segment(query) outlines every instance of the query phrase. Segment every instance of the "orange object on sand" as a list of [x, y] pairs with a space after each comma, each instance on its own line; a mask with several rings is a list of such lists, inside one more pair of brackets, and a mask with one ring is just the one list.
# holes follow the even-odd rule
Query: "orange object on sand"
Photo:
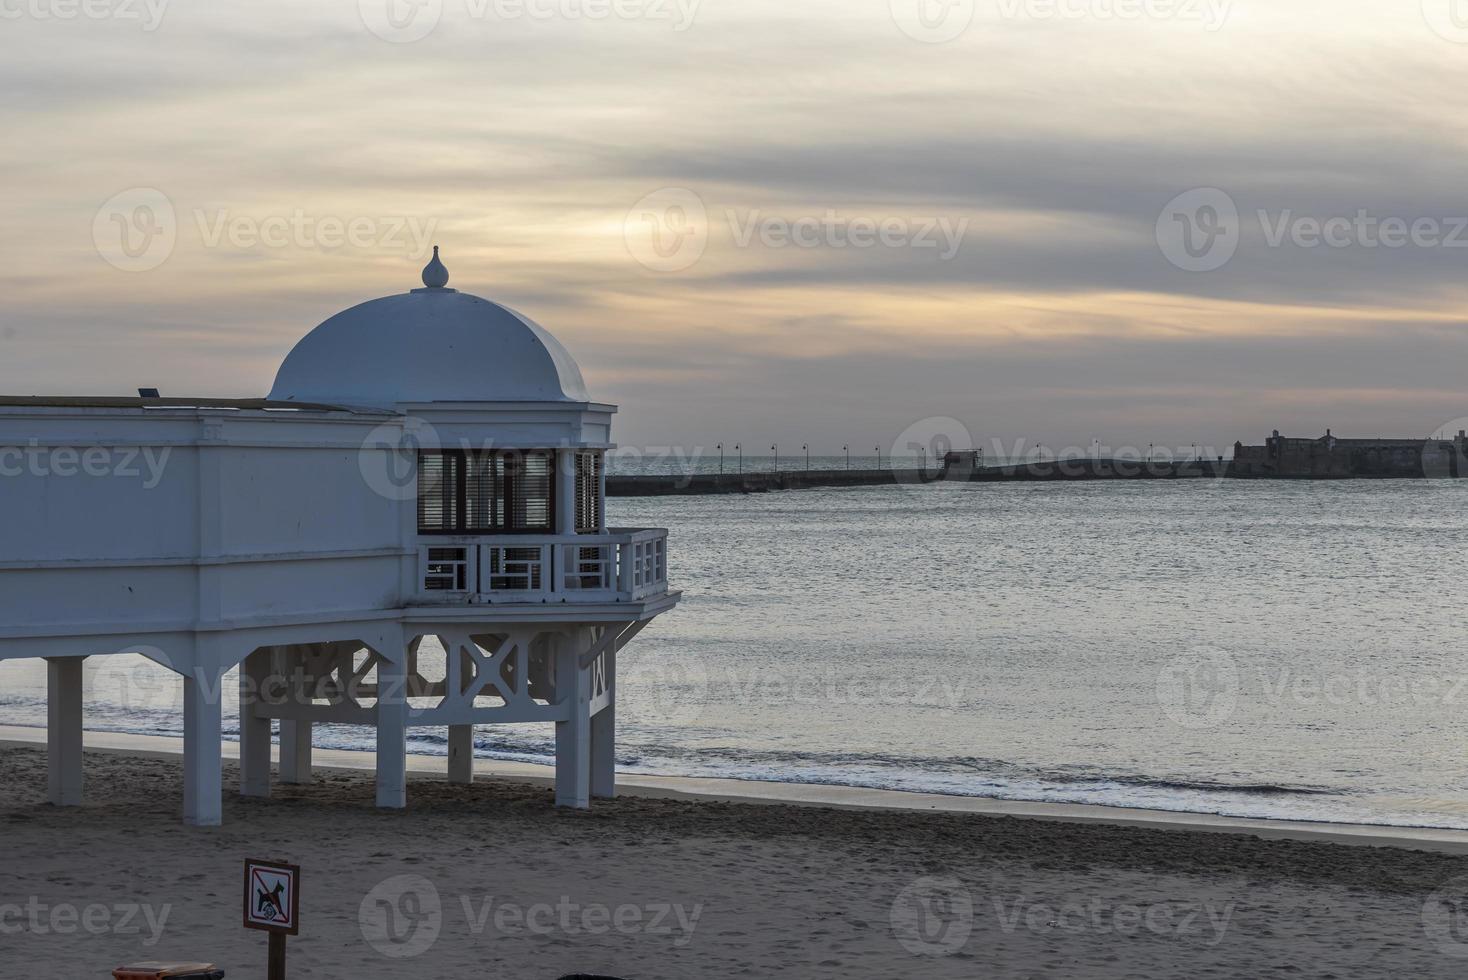
[[224, 973], [211, 964], [201, 963], [179, 963], [147, 962], [130, 966], [120, 967], [113, 971], [114, 980], [222, 980]]

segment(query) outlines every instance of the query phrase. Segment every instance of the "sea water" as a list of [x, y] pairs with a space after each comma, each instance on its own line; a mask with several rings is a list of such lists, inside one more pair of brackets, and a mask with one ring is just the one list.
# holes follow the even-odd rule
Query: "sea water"
[[[1262, 817], [1468, 828], [1468, 646], [1463, 601], [1468, 575], [1468, 481], [1263, 482], [1197, 480], [1052, 484], [942, 484], [608, 501], [611, 524], [669, 527], [669, 576], [684, 598], [620, 654], [618, 763], [624, 771], [852, 785], [1024, 800], [1066, 801]], [[179, 735], [178, 680], [159, 668], [129, 656], [87, 662], [89, 728]], [[44, 668], [37, 663], [0, 664], [0, 724], [45, 725]], [[553, 747], [550, 726], [478, 728], [476, 746], [481, 757], [548, 762]], [[319, 725], [317, 743], [338, 748], [372, 748], [370, 730]], [[443, 754], [443, 730], [414, 729], [411, 750]]]

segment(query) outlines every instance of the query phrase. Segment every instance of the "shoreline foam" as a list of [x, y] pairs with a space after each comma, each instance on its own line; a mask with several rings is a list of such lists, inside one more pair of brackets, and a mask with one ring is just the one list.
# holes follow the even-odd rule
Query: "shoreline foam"
[[[1102, 824], [1170, 830], [1252, 835], [1263, 839], [1312, 841], [1367, 846], [1408, 848], [1450, 854], [1468, 854], [1468, 831], [1446, 829], [1268, 819], [1075, 803], [1033, 802], [841, 786], [681, 776], [662, 776], [618, 773], [618, 795], [715, 802], [826, 807], [846, 809], [962, 813], [1084, 824]], [[87, 731], [83, 737], [86, 750], [172, 758], [182, 755], [181, 738]], [[475, 777], [547, 785], [552, 782], [552, 766], [476, 758]], [[313, 756], [317, 769], [361, 771], [374, 768], [373, 752], [316, 748]], [[45, 729], [0, 725], [0, 747], [44, 745]], [[445, 757], [409, 755], [408, 770], [412, 776], [443, 776], [446, 770]], [[224, 758], [238, 759], [238, 743], [224, 743]]]

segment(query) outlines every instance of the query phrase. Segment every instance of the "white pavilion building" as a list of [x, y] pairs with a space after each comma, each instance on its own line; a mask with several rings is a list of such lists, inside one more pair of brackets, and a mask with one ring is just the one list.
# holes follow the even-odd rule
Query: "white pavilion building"
[[[363, 303], [325, 320], [289, 353], [266, 400], [0, 396], [0, 499], [5, 531], [0, 557], [0, 659], [47, 658], [50, 800], [63, 806], [82, 802], [83, 659], [139, 652], [182, 676], [186, 823], [213, 826], [222, 820], [221, 730], [223, 698], [240, 697], [242, 794], [266, 797], [271, 789], [273, 724], [279, 722], [280, 779], [309, 781], [315, 723], [375, 726], [378, 805], [406, 805], [406, 728], [448, 728], [450, 780], [471, 780], [474, 725], [555, 722], [557, 804], [578, 807], [613, 793], [616, 651], [680, 597], [666, 583], [666, 530], [606, 527], [604, 462], [615, 407], [591, 401], [574, 358], [544, 328], [504, 306], [451, 289], [436, 249], [419, 289]], [[239, 689], [222, 690], [225, 673], [240, 666]]]

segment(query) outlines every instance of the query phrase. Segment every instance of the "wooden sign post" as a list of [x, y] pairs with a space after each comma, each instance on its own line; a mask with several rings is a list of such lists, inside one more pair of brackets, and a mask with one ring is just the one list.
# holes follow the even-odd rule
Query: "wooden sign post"
[[267, 980], [285, 980], [286, 936], [299, 934], [300, 867], [279, 862], [247, 860], [245, 864], [244, 922], [246, 928], [267, 931], [269, 938]]

